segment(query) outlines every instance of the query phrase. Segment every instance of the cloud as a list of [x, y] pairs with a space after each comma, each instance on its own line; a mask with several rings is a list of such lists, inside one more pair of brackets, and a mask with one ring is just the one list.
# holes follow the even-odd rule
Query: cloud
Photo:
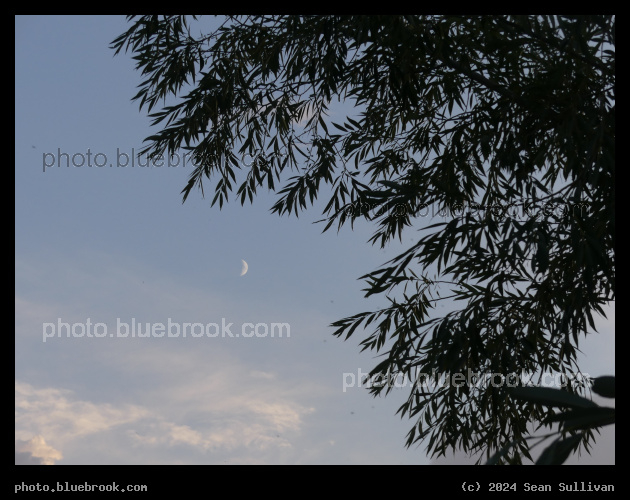
[[[168, 351], [146, 346], [141, 353], [134, 353], [133, 370], [153, 374], [157, 389], [144, 391], [143, 397], [159, 417], [149, 421], [145, 420], [128, 433], [134, 443], [154, 447], [186, 447], [202, 454], [219, 453], [238, 454], [240, 458], [255, 459], [283, 448], [290, 448], [303, 431], [305, 417], [313, 412], [314, 408], [299, 403], [298, 391], [290, 380], [284, 380], [273, 373], [246, 369], [242, 362], [223, 351], [215, 352]], [[131, 365], [123, 359], [120, 369]], [[169, 374], [167, 378], [162, 378], [161, 373]]]
[[54, 465], [56, 461], [61, 460], [63, 457], [60, 451], [47, 444], [42, 435], [37, 435], [28, 440], [16, 440], [15, 447], [15, 465]]
[[16, 428], [16, 437], [25, 435], [42, 434], [48, 436], [54, 436], [61, 441], [107, 430], [115, 426], [135, 421], [147, 415], [147, 411], [140, 407], [131, 405], [125, 405], [117, 408], [109, 404], [98, 404], [74, 399], [72, 391], [52, 388], [36, 388], [29, 384], [16, 381], [15, 388]]
[[[118, 407], [108, 404], [97, 404], [87, 401], [78, 400], [71, 391], [53, 388], [37, 388], [29, 384], [15, 381], [15, 403], [16, 463], [27, 464], [51, 464], [62, 459], [62, 453], [56, 449], [61, 448], [66, 444], [88, 435], [107, 431], [116, 426], [135, 421], [147, 415], [147, 411], [140, 407], [131, 405], [125, 405]], [[44, 436], [51, 441], [52, 445], [47, 444]]]
[[[159, 391], [143, 390], [144, 405], [100, 403], [82, 400], [72, 391], [52, 387], [39, 388], [24, 382], [16, 382], [16, 439], [16, 463], [51, 463], [62, 458], [60, 448], [73, 463], [84, 463], [81, 456], [88, 456], [91, 462], [118, 463], [123, 460], [122, 452], [134, 457], [135, 463], [177, 463], [179, 455], [185, 457], [181, 463], [207, 463], [226, 458], [233, 460], [258, 460], [265, 463], [277, 460], [279, 450], [292, 448], [292, 444], [301, 434], [304, 416], [314, 411], [291, 400], [290, 391], [266, 377], [252, 376], [248, 371], [226, 370], [224, 376], [211, 375], [200, 378], [192, 386], [185, 370], [170, 384], [161, 385]], [[182, 354], [171, 357], [171, 365], [180, 365]], [[148, 362], [138, 355], [138, 366]], [[52, 446], [45, 445], [44, 436], [52, 442]]]

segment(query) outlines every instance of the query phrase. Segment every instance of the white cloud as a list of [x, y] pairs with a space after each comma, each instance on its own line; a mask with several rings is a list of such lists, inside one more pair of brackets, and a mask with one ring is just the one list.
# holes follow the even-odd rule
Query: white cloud
[[61, 452], [50, 446], [46, 443], [44, 438], [40, 435], [36, 435], [29, 440], [16, 440], [15, 447], [15, 465], [54, 465], [56, 461], [63, 459]]
[[[44, 436], [54, 444], [46, 460], [61, 460], [61, 449], [71, 462], [87, 452], [94, 458], [96, 447], [100, 454], [117, 456], [119, 450], [132, 447], [139, 463], [177, 463], [177, 454], [168, 450], [177, 449], [189, 458], [187, 463], [214, 461], [228, 454], [231, 459], [273, 461], [278, 459], [274, 450], [291, 449], [292, 441], [298, 438], [303, 428], [304, 416], [314, 411], [291, 400], [288, 386], [271, 381], [273, 377], [254, 377], [252, 384], [250, 371], [218, 365], [215, 373], [194, 377], [185, 370], [198, 365], [189, 353], [169, 353], [170, 363], [164, 361], [160, 355], [151, 350], [145, 358], [138, 356], [133, 370], [148, 370], [176, 366], [169, 383], [154, 391], [144, 387], [142, 396], [143, 404], [98, 403], [82, 400], [72, 391], [56, 388], [38, 388], [23, 382], [15, 382], [16, 436], [24, 444], [38, 435], [44, 443]], [[23, 463], [38, 463], [32, 458], [45, 455], [25, 454], [32, 449], [16, 446], [16, 461]]]
[[37, 434], [42, 434], [46, 436], [55, 436], [57, 440], [61, 441], [107, 430], [115, 426], [135, 421], [147, 415], [147, 411], [140, 407], [131, 405], [126, 405], [117, 408], [109, 404], [96, 404], [86, 401], [75, 400], [71, 391], [52, 388], [38, 389], [27, 383], [15, 382], [16, 431], [16, 437]]

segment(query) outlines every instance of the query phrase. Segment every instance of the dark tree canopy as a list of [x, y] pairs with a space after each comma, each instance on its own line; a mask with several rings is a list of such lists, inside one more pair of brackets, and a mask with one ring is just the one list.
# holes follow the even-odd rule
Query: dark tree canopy
[[[415, 381], [399, 413], [414, 420], [406, 444], [426, 441], [431, 453], [442, 454], [453, 447], [490, 454], [501, 449], [500, 461], [516, 464], [529, 455], [530, 422], [565, 423], [555, 444], [559, 457], [591, 442], [595, 424], [572, 428], [555, 409], [591, 408], [578, 394], [586, 390], [582, 380], [565, 385], [559, 400], [550, 393], [515, 392], [506, 384], [472, 383], [424, 386], [419, 374], [465, 374], [578, 373], [576, 358], [579, 341], [596, 330], [594, 318], [615, 296], [615, 158], [615, 16], [504, 16], [488, 17], [428, 16], [246, 16], [225, 18], [217, 30], [195, 36], [205, 20], [171, 16], [131, 17], [131, 27], [111, 44], [117, 52], [130, 49], [143, 78], [135, 98], [160, 127], [143, 152], [155, 157], [184, 150], [194, 153], [197, 165], [182, 193], [184, 201], [195, 187], [214, 189], [212, 204], [224, 205], [232, 194], [242, 203], [253, 200], [259, 188], [274, 190], [279, 196], [271, 211], [298, 215], [322, 195], [331, 196], [324, 209], [325, 230], [364, 218], [376, 226], [371, 242], [383, 246], [409, 228], [424, 228], [420, 240], [380, 269], [365, 276], [367, 295], [383, 295], [384, 308], [354, 315], [334, 323], [335, 335], [347, 337], [365, 329], [362, 347], [382, 355], [372, 374], [406, 375]], [[335, 100], [354, 112], [342, 119], [328, 117]], [[460, 309], [441, 315], [434, 305], [452, 297]], [[445, 220], [428, 225], [427, 210], [449, 215]], [[390, 383], [372, 384], [373, 394], [391, 391]]]

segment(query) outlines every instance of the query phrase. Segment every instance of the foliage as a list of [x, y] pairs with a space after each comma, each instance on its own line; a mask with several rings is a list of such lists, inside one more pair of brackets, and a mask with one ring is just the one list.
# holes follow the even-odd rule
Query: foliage
[[[513, 442], [517, 444], [500, 458], [502, 463], [518, 463], [529, 454], [527, 421], [545, 421], [554, 415], [553, 408], [512, 397], [507, 385], [484, 382], [483, 375], [556, 372], [568, 375], [578, 371], [576, 360], [579, 339], [595, 330], [594, 314], [604, 315], [603, 306], [614, 299], [615, 281], [614, 246], [615, 16], [512, 16], [482, 17], [434, 16], [231, 16], [208, 35], [192, 36], [202, 20], [175, 16], [130, 18], [131, 28], [111, 43], [116, 52], [131, 50], [144, 79], [135, 98], [162, 129], [147, 139], [146, 153], [154, 157], [184, 149], [194, 153], [198, 164], [182, 193], [185, 201], [195, 186], [214, 181], [212, 204], [224, 205], [233, 191], [240, 202], [252, 201], [259, 188], [274, 190], [279, 196], [271, 212], [298, 215], [326, 191], [331, 196], [324, 209], [325, 230], [364, 219], [375, 223], [372, 243], [384, 246], [408, 228], [423, 229], [420, 240], [380, 269], [366, 275], [366, 295], [384, 295], [387, 306], [334, 322], [335, 335], [349, 337], [360, 327], [371, 331], [360, 344], [384, 357], [371, 375], [406, 376], [414, 381], [400, 415], [415, 419], [406, 445], [428, 440], [428, 450], [439, 455], [454, 447], [490, 454]], [[475, 373], [483, 379], [477, 383], [438, 385], [439, 374]], [[334, 99], [352, 105], [353, 113], [341, 119], [330, 117]], [[460, 302], [460, 309], [440, 316], [434, 304], [451, 297]], [[447, 215], [447, 219], [430, 225], [425, 214], [432, 211]], [[392, 390], [390, 383], [372, 385], [374, 395]], [[587, 445], [594, 433], [587, 431], [572, 445]], [[583, 390], [582, 384], [568, 384], [564, 390], [573, 393]], [[422, 383], [418, 373], [431, 374], [432, 387]]]
[[[559, 422], [559, 430], [543, 436], [532, 436], [525, 439], [529, 440], [538, 439], [537, 445], [549, 438], [559, 434], [553, 442], [544, 450], [536, 461], [536, 465], [562, 465], [583, 440], [588, 440], [588, 431], [607, 425], [613, 424], [615, 420], [615, 408], [601, 407], [590, 400], [569, 392], [556, 389], [540, 387], [516, 387], [511, 391], [511, 395], [520, 400], [533, 402], [548, 406], [568, 409], [548, 416], [541, 424], [550, 426]], [[603, 397], [610, 398], [615, 398], [615, 376], [601, 376], [592, 380], [592, 391]], [[517, 443], [511, 442], [487, 461], [487, 465], [497, 464], [500, 459]], [[570, 437], [564, 437], [566, 433], [570, 433]]]

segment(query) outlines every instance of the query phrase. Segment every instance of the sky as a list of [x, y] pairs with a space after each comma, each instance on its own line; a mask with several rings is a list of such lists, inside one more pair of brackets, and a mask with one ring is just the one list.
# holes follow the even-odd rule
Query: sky
[[[296, 218], [269, 213], [276, 195], [264, 192], [243, 207], [233, 199], [220, 210], [195, 190], [183, 205], [181, 193], [192, 167], [116, 167], [141, 149], [144, 138], [156, 132], [147, 116], [131, 99], [141, 79], [129, 54], [114, 55], [108, 44], [128, 27], [124, 16], [17, 16], [15, 22], [15, 229], [15, 434], [16, 464], [391, 464], [470, 463], [460, 455], [432, 462], [422, 446], [403, 446], [412, 422], [395, 414], [407, 394], [398, 388], [385, 398], [374, 398], [355, 382], [377, 364], [373, 353], [359, 351], [360, 333], [345, 341], [332, 336], [331, 322], [384, 305], [379, 298], [364, 299], [359, 277], [377, 268], [401, 249], [397, 243], [384, 250], [367, 243], [373, 228], [366, 224], [321, 234], [320, 211], [311, 209]], [[614, 307], [597, 322], [600, 333], [583, 343], [582, 371], [595, 375], [614, 374]], [[611, 427], [602, 438], [602, 445], [592, 457], [571, 458], [574, 463], [614, 463], [614, 431]], [[402, 239], [405, 246], [418, 237], [411, 231]], [[105, 163], [104, 168], [85, 166], [89, 153], [92, 163]], [[248, 262], [248, 272], [241, 277], [241, 260]]]

